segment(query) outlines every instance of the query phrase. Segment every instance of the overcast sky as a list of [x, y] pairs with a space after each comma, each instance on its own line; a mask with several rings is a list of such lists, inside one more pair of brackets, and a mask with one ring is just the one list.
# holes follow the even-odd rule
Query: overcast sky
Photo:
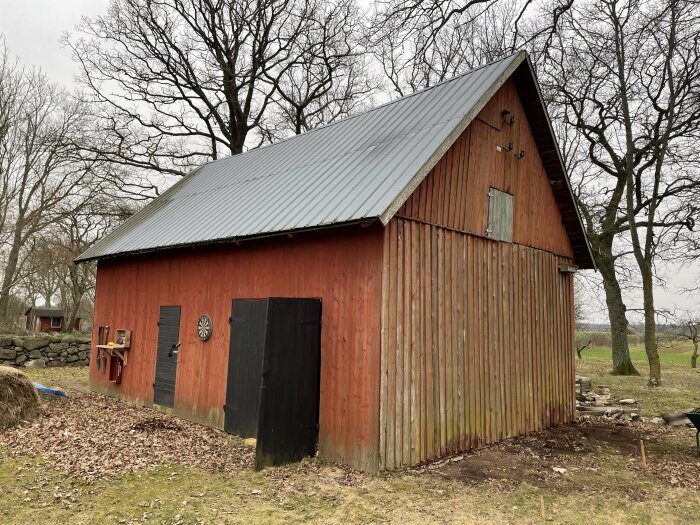
[[[104, 13], [110, 0], [0, 0], [0, 33], [4, 34], [11, 53], [19, 57], [23, 64], [39, 66], [54, 80], [71, 87], [76, 69], [69, 52], [58, 43], [63, 32], [71, 31], [83, 15], [94, 16]], [[695, 268], [683, 269], [672, 266], [668, 271], [668, 287], [658, 288], [656, 294], [657, 306], [661, 308], [697, 308], [700, 303], [700, 293], [693, 297], [678, 294], [679, 289], [690, 284], [700, 273], [700, 269], [697, 264]], [[587, 313], [587, 317], [596, 322], [606, 322], [605, 313], [599, 306], [605, 303], [601, 301], [598, 305], [593, 304]], [[630, 308], [639, 307], [638, 293], [629, 298]]]
[[4, 34], [8, 45], [12, 53], [20, 58], [23, 64], [40, 66], [54, 80], [67, 85], [71, 84], [75, 69], [68, 50], [59, 45], [60, 36], [66, 31], [71, 31], [83, 15], [95, 15], [103, 13], [109, 4], [109, 0], [0, 0], [0, 33]]

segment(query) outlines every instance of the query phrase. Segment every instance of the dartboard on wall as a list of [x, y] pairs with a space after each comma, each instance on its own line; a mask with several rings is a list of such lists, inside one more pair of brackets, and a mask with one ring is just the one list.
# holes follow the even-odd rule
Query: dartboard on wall
[[207, 341], [211, 337], [213, 329], [213, 325], [212, 320], [208, 315], [202, 315], [199, 319], [197, 323], [197, 335], [201, 341]]

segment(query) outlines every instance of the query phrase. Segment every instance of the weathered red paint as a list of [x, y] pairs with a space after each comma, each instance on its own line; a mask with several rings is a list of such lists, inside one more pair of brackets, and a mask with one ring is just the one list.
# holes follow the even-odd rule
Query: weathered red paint
[[[324, 459], [351, 464], [367, 470], [377, 469], [379, 359], [381, 275], [383, 233], [380, 225], [363, 228], [356, 226], [234, 244], [186, 249], [99, 261], [94, 320], [94, 338], [100, 325], [132, 330], [131, 348], [121, 384], [117, 386], [106, 381], [106, 376], [92, 364], [89, 377], [94, 388], [108, 391], [141, 403], [152, 403], [159, 310], [160, 305], [181, 305], [181, 339], [175, 391], [175, 412], [185, 417], [219, 427], [223, 425], [230, 329], [229, 321], [232, 298], [297, 297], [320, 297], [322, 301], [322, 339], [319, 449]], [[203, 313], [212, 317], [214, 329], [211, 339], [203, 343], [196, 336], [196, 321]]]
[[[574, 417], [573, 308], [573, 276], [559, 273], [558, 263], [572, 263], [573, 251], [514, 81], [508, 80], [431, 171], [385, 228], [380, 397], [380, 468], [394, 469], [569, 421]], [[512, 194], [514, 203], [513, 244], [486, 239], [490, 186]], [[516, 123], [505, 124], [502, 113], [506, 108]], [[524, 158], [515, 157], [522, 149]]]
[[[362, 469], [395, 468], [569, 420], [573, 413], [573, 300], [571, 276], [557, 273], [558, 262], [572, 262], [573, 250], [515, 84], [509, 80], [456, 141], [387, 226], [353, 226], [233, 244], [164, 251], [156, 254], [123, 257], [99, 262], [94, 321], [96, 338], [99, 325], [132, 330], [132, 344], [121, 386], [110, 385], [93, 365], [90, 378], [94, 386], [146, 404], [152, 402], [159, 306], [181, 306], [181, 340], [175, 397], [175, 413], [221, 428], [225, 398], [231, 299], [278, 296], [322, 298], [323, 303], [319, 450], [322, 457]], [[514, 195], [513, 245], [484, 238], [488, 214], [487, 191], [492, 186]], [[214, 319], [214, 336], [205, 344], [196, 339], [196, 320], [205, 313]], [[503, 124], [503, 108], [516, 117], [515, 125]], [[515, 158], [522, 149], [526, 158]]]

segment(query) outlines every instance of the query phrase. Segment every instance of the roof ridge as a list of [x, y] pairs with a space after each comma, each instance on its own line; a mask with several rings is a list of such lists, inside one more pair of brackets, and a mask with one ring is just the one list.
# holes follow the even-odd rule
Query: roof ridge
[[526, 51], [519, 50], [499, 59], [488, 62], [480, 66], [427, 87], [409, 94], [405, 95], [399, 97], [355, 114], [349, 115], [342, 118], [300, 133], [282, 139], [276, 142], [271, 142], [243, 152], [239, 154], [229, 156], [211, 161], [207, 164], [222, 162], [243, 155], [266, 149], [270, 147], [284, 143], [300, 137], [307, 136], [317, 131], [327, 129], [333, 126], [373, 112], [380, 109], [425, 93], [442, 86], [463, 78], [485, 68], [510, 59]]

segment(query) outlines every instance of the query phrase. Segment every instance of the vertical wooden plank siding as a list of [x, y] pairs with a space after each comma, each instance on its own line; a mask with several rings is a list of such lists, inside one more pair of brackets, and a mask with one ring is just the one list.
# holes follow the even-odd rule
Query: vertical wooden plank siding
[[[175, 412], [183, 417], [222, 428], [229, 346], [231, 303], [232, 298], [297, 297], [318, 297], [322, 300], [321, 382], [319, 448], [322, 458], [372, 471], [378, 469], [380, 378], [379, 374], [380, 352], [387, 350], [386, 340], [402, 349], [412, 340], [396, 339], [396, 332], [381, 331], [382, 316], [389, 316], [384, 325], [396, 326], [396, 310], [381, 312], [380, 301], [390, 290], [382, 288], [382, 265], [405, 255], [383, 244], [383, 231], [379, 224], [365, 228], [353, 227], [300, 234], [291, 239], [286, 237], [245, 242], [240, 245], [221, 245], [100, 261], [98, 268], [93, 338], [99, 325], [132, 329], [132, 343], [121, 386], [110, 384], [102, 373], [91, 367], [90, 378], [93, 388], [145, 404], [152, 403], [159, 306], [181, 305], [180, 348], [175, 391]], [[211, 315], [214, 328], [212, 338], [203, 344], [196, 336], [196, 322], [201, 314]], [[397, 392], [393, 381], [383, 383], [382, 401]], [[391, 304], [403, 307], [404, 297], [399, 295]], [[408, 381], [398, 383], [399, 387], [409, 386], [415, 380], [408, 374]], [[406, 435], [408, 429], [398, 426], [398, 436]], [[401, 272], [409, 274], [416, 269], [402, 266]], [[404, 407], [404, 398], [399, 398], [397, 407]], [[382, 254], [382, 249], [394, 250], [387, 256]]]
[[390, 256], [384, 265], [384, 290], [403, 290], [383, 301], [382, 318], [389, 321], [382, 328], [380, 466], [388, 469], [411, 465], [448, 453], [459, 451], [571, 421], [574, 417], [573, 324], [571, 320], [572, 275], [558, 272], [558, 264], [569, 259], [525, 246], [499, 242], [395, 217], [385, 231], [385, 252]]
[[[396, 215], [484, 237], [488, 222], [488, 190], [492, 187], [512, 195], [513, 230], [512, 242], [571, 257], [573, 251], [523, 107], [513, 80], [508, 80], [431, 171], [402, 207]], [[506, 124], [500, 114], [507, 108], [515, 119], [513, 126]], [[524, 158], [517, 158], [520, 151], [524, 152]]]

